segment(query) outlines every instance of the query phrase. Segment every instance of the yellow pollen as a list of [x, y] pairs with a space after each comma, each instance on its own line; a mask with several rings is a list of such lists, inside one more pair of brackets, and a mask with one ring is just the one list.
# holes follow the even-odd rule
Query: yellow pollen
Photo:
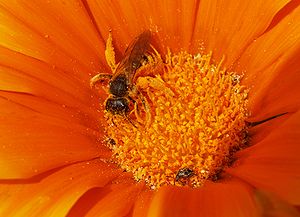
[[218, 175], [231, 161], [232, 153], [245, 145], [245, 134], [247, 130], [245, 122], [247, 115], [247, 101], [248, 89], [240, 84], [241, 75], [228, 71], [222, 67], [222, 63], [214, 64], [212, 60], [212, 54], [202, 55], [194, 55], [184, 52], [173, 54], [169, 51], [163, 61], [157, 52], [149, 55], [147, 63], [136, 72], [140, 74], [134, 82], [136, 88], [144, 100], [134, 101], [130, 114], [126, 117], [105, 112], [107, 123], [106, 132], [108, 141], [114, 141], [107, 144], [113, 152], [113, 159], [122, 169], [132, 173], [134, 178], [138, 181], [145, 181], [151, 189], [156, 189], [162, 186], [169, 185], [201, 187], [205, 181], [215, 179]]

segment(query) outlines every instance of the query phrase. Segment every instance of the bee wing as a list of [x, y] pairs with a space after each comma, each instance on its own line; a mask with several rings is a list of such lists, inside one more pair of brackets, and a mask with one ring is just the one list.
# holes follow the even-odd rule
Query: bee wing
[[127, 48], [125, 52], [124, 57], [117, 67], [114, 75], [112, 79], [112, 80], [119, 75], [123, 73], [125, 73], [125, 74], [128, 79], [129, 84], [133, 83], [132, 82], [132, 78], [133, 78], [136, 71], [141, 65], [144, 58], [146, 52], [149, 50], [150, 46], [151, 33], [148, 29], [134, 39]]

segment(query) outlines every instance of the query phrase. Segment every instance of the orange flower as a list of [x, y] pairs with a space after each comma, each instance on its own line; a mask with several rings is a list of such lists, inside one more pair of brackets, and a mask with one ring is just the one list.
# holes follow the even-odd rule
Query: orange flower
[[[167, 1], [110, 0], [30, 1], [17, 0], [9, 1], [0, 0], [0, 84], [1, 89], [0, 136], [0, 216], [173, 216], [299, 216], [300, 194], [300, 114], [298, 110], [300, 105], [300, 61], [300, 2], [296, 0], [239, 1], [235, 0]], [[205, 54], [212, 52], [212, 60], [219, 64], [224, 56], [223, 66], [235, 72], [243, 73], [242, 85], [249, 87], [248, 108], [251, 115], [246, 121], [251, 124], [248, 135], [250, 146], [235, 153], [236, 160], [222, 171], [222, 177], [215, 182], [209, 181], [199, 188], [166, 185], [152, 191], [143, 181], [136, 183], [131, 173], [125, 172], [117, 164], [110, 162], [113, 152], [104, 144], [106, 122], [103, 118], [103, 108], [98, 105], [107, 97], [89, 87], [90, 79], [99, 72], [111, 73], [104, 56], [108, 31], [112, 30], [117, 62], [121, 60], [123, 52], [132, 39], [146, 29], [153, 31], [154, 46], [164, 57], [169, 47], [173, 54], [182, 51]]]

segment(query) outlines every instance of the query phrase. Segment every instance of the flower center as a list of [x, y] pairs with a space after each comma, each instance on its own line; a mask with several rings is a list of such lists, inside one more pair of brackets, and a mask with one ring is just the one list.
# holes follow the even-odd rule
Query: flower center
[[106, 133], [109, 141], [108, 146], [112, 149], [114, 161], [127, 172], [131, 172], [137, 181], [144, 180], [152, 190], [167, 185], [198, 187], [203, 185], [206, 180], [214, 180], [222, 170], [232, 162], [232, 155], [235, 151], [240, 149], [245, 145], [246, 125], [245, 120], [248, 114], [246, 110], [248, 89], [240, 84], [241, 76], [233, 72], [229, 72], [221, 67], [222, 63], [213, 64], [211, 59], [212, 55], [193, 55], [183, 52], [173, 55], [169, 51], [163, 62], [157, 52], [148, 57], [148, 62], [138, 70], [134, 84], [139, 96], [132, 104], [128, 116], [118, 115], [105, 112], [107, 122]]

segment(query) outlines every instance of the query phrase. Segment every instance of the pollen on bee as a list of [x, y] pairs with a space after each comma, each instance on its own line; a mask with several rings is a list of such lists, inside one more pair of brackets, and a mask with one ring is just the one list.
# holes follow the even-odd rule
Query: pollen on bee
[[[106, 131], [113, 154], [114, 161], [123, 169], [132, 173], [135, 180], [144, 182], [152, 189], [156, 189], [162, 186], [169, 185], [200, 187], [208, 180], [215, 180], [223, 169], [229, 165], [234, 152], [244, 147], [246, 143], [245, 134], [247, 134], [247, 128], [245, 120], [248, 116], [247, 109], [247, 102], [248, 90], [245, 86], [241, 85], [242, 75], [228, 71], [222, 67], [222, 63], [213, 63], [211, 53], [204, 55], [198, 54], [194, 55], [184, 52], [173, 54], [169, 51], [163, 62], [158, 52], [154, 52], [148, 62], [139, 69], [140, 76], [136, 79], [135, 84], [137, 90], [143, 97], [144, 101], [137, 102], [130, 113], [129, 117], [115, 116], [107, 112], [105, 114], [107, 121]], [[110, 141], [114, 141], [112, 146]]]

